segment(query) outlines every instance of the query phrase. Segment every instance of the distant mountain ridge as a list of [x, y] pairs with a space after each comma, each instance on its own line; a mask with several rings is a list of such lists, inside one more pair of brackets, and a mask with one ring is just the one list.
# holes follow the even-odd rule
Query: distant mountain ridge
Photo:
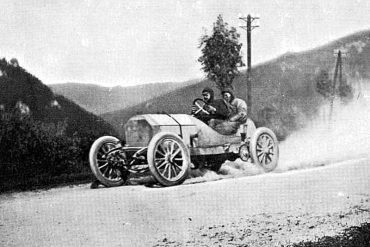
[[61, 95], [75, 102], [87, 110], [95, 114], [101, 114], [129, 107], [154, 98], [181, 87], [199, 82], [199, 80], [191, 80], [186, 82], [178, 83], [167, 82], [163, 83], [154, 83], [123, 87], [119, 86], [111, 87], [105, 87], [92, 84], [69, 83], [57, 84], [53, 84], [49, 85], [53, 92]]
[[[314, 116], [324, 99], [316, 91], [315, 76], [319, 70], [325, 69], [332, 73], [335, 65], [334, 51], [338, 49], [346, 50], [347, 55], [344, 64], [343, 71], [349, 79], [355, 80], [359, 78], [370, 78], [370, 30], [349, 35], [323, 46], [307, 51], [296, 53], [287, 53], [275, 59], [252, 68], [252, 114], [251, 118], [259, 125], [263, 125], [271, 128], [282, 138], [286, 137], [292, 131], [303, 126], [308, 119]], [[161, 96], [128, 108], [101, 115], [123, 134], [120, 127], [132, 116], [136, 114], [165, 112], [170, 113], [189, 113], [192, 100], [200, 95], [202, 89], [208, 85], [216, 90], [214, 82], [205, 79], [199, 83], [180, 88]], [[246, 100], [246, 75], [244, 71], [234, 80], [233, 85], [237, 96]]]

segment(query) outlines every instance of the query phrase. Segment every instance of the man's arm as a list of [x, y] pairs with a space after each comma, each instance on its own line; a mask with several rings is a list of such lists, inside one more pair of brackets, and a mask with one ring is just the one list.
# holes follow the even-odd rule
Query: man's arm
[[236, 108], [236, 114], [229, 118], [231, 119], [228, 120], [235, 122], [239, 121], [240, 122], [245, 122], [247, 119], [247, 105], [245, 101], [241, 99], [234, 99], [233, 105], [234, 104]]
[[206, 105], [206, 107], [205, 107], [208, 112], [212, 114], [215, 114], [217, 111], [217, 109], [211, 105]]

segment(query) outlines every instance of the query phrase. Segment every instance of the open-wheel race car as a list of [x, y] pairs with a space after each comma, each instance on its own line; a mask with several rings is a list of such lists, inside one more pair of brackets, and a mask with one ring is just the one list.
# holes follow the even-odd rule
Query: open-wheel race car
[[[206, 168], [217, 172], [226, 160], [233, 161], [238, 158], [244, 161], [248, 161], [260, 166], [267, 172], [274, 170], [277, 166], [279, 153], [277, 139], [273, 131], [264, 127], [256, 128], [252, 120], [248, 119], [245, 124], [241, 124], [237, 132], [231, 135], [222, 135], [195, 117], [187, 114], [145, 114], [132, 117], [124, 126], [126, 140], [123, 141], [111, 136], [104, 136], [97, 139], [90, 148], [89, 159], [91, 170], [99, 181], [104, 185], [109, 187], [122, 185], [127, 180], [130, 173], [142, 173], [150, 171], [155, 180], [163, 186], [171, 186], [180, 184], [188, 177], [189, 169]], [[202, 110], [201, 105], [198, 112]]]

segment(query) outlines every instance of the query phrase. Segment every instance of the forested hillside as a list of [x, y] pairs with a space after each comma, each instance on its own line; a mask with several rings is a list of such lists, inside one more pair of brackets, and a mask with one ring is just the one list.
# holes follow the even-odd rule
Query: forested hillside
[[62, 96], [56, 95], [37, 78], [18, 65], [15, 58], [9, 62], [1, 58], [0, 63], [0, 171], [0, 191], [15, 189], [25, 189], [34, 187], [91, 179], [91, 174], [88, 164], [88, 151], [93, 141], [102, 135], [117, 135], [113, 128], [101, 118], [88, 112], [73, 102]]

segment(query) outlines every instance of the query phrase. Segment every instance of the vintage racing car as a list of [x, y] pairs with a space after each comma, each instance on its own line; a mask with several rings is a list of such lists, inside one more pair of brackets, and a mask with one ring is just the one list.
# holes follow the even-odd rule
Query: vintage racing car
[[[225, 161], [239, 158], [245, 161], [250, 161], [260, 166], [267, 172], [274, 170], [277, 166], [279, 154], [277, 139], [273, 131], [264, 127], [256, 128], [253, 122], [248, 119], [246, 123], [241, 125], [236, 133], [231, 135], [223, 135], [217, 132], [195, 117], [187, 114], [145, 114], [132, 117], [124, 126], [125, 136], [125, 142], [113, 136], [104, 136], [97, 139], [90, 148], [89, 161], [92, 172], [101, 183], [108, 187], [123, 185], [127, 179], [130, 173], [143, 173], [149, 171], [162, 186], [171, 186], [180, 184], [188, 177], [189, 169], [206, 168], [217, 172]], [[199, 108], [198, 112], [204, 110], [197, 104]]]

